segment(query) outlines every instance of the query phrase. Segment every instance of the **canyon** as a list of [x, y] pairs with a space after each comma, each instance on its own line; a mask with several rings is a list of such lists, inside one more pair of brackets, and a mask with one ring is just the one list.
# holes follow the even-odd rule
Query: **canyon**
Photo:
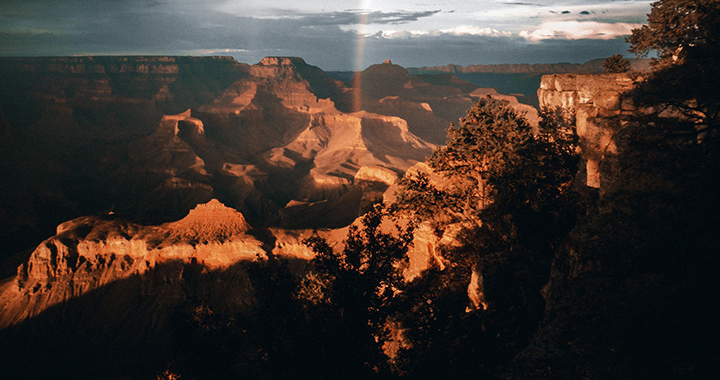
[[[537, 121], [537, 110], [510, 97], [449, 76], [419, 78], [388, 61], [356, 74], [351, 87], [327, 77], [322, 71], [299, 58], [269, 57], [252, 66], [221, 57], [60, 57], [56, 58], [0, 58], [0, 125], [3, 134], [0, 173], [13, 181], [3, 181], [1, 209], [3, 280], [0, 286], [0, 324], [9, 343], [24, 335], [29, 339], [15, 351], [22, 356], [36, 344], [45, 345], [64, 339], [102, 346], [116, 341], [118, 357], [139, 358], [136, 352], [170, 352], [178, 311], [204, 304], [222, 315], [251, 313], [256, 302], [254, 286], [247, 273], [271, 256], [295, 262], [295, 275], [303, 274], [314, 254], [302, 241], [318, 233], [340, 250], [350, 224], [377, 202], [392, 198], [395, 182], [408, 169], [417, 167], [445, 137], [445, 128], [464, 114], [476, 99], [489, 95], [502, 97]], [[434, 262], [444, 265], [435, 248], [452, 240], [451, 235], [440, 240], [426, 224], [416, 230], [414, 247], [405, 276], [413, 279]], [[102, 360], [87, 370], [108, 373], [123, 370]], [[118, 336], [112, 331], [122, 325], [134, 329]], [[16, 356], [8, 356], [3, 363], [24, 363]], [[79, 328], [95, 332], [91, 335], [78, 334]], [[479, 304], [482, 294], [472, 293]]]
[[[341, 251], [349, 231], [361, 223], [359, 217], [379, 202], [391, 203], [404, 173], [425, 172], [432, 181], [443, 181], [422, 161], [444, 142], [445, 128], [482, 96], [502, 98], [537, 125], [537, 110], [514, 97], [446, 75], [417, 75], [388, 61], [355, 74], [350, 86], [332, 78], [299, 58], [269, 57], [252, 66], [226, 58], [153, 57], [0, 58], [3, 88], [13, 89], [0, 93], [1, 175], [14, 181], [3, 182], [0, 214], [4, 279], [0, 283], [0, 336], [5, 354], [0, 363], [21, 376], [49, 377], [58, 372], [93, 377], [134, 377], [161, 373], [187, 339], [196, 357], [212, 356], [196, 351], [189, 324], [220, 332], [219, 321], [256, 317], [264, 287], [283, 286], [282, 276], [262, 277], [276, 257], [288, 266], [283, 276], [297, 279], [309, 271], [316, 253], [303, 242], [319, 235], [337, 252]], [[646, 78], [638, 73], [606, 74], [555, 74], [542, 76], [536, 94], [540, 106], [573, 112], [582, 161], [573, 185], [585, 211], [549, 259], [544, 286], [520, 297], [524, 303], [542, 302], [530, 339], [515, 350], [519, 353], [496, 374], [499, 379], [570, 378], [581, 372], [594, 379], [619, 373], [640, 375], [665, 370], [693, 372], [694, 357], [707, 356], [686, 343], [683, 334], [710, 343], [693, 329], [678, 322], [684, 318], [704, 326], [707, 315], [673, 307], [677, 299], [709, 290], [711, 262], [704, 254], [713, 250], [713, 223], [701, 202], [709, 188], [693, 170], [694, 160], [674, 153], [694, 150], [690, 145], [673, 146], [661, 132], [630, 118], [652, 112], [635, 106], [626, 93]], [[507, 290], [498, 285], [517, 252], [492, 252], [461, 281], [467, 316], [476, 310], [492, 312]], [[441, 253], [461, 239], [451, 227], [440, 237], [429, 222], [416, 226], [403, 277], [410, 282], [427, 270], [441, 272], [453, 264]], [[654, 341], [669, 353], [676, 343], [688, 352], [669, 359], [657, 370], [635, 366]], [[249, 364], [265, 361], [259, 348], [242, 346], [243, 370], [251, 377], [264, 375]], [[38, 346], [49, 362], [33, 365]], [[669, 340], [656, 342], [655, 328], [665, 332]], [[402, 347], [402, 331], [397, 329], [394, 342]], [[520, 69], [524, 74], [552, 68]], [[642, 340], [628, 342], [635, 331]], [[663, 312], [673, 317], [667, 327]], [[711, 238], [697, 239], [697, 230]], [[512, 279], [528, 274], [511, 272]]]
[[350, 87], [327, 77], [320, 69], [297, 58], [267, 58], [252, 66], [224, 57], [59, 57], [51, 58], [0, 58], [0, 128], [3, 138], [0, 171], [4, 178], [14, 178], [1, 184], [0, 216], [2, 256], [6, 258], [30, 249], [54, 231], [56, 225], [73, 217], [111, 212], [144, 223], [161, 223], [182, 218], [194, 205], [216, 198], [243, 213], [251, 223], [290, 228], [335, 227], [347, 225], [378, 199], [391, 180], [428, 155], [435, 145], [444, 143], [446, 126], [460, 118], [478, 96], [492, 91], [479, 92], [476, 85], [448, 77], [430, 83], [391, 63], [374, 65], [358, 75], [358, 86]]

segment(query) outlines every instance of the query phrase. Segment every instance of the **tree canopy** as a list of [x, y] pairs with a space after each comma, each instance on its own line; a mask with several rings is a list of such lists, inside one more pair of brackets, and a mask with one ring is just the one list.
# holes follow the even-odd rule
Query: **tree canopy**
[[460, 126], [453, 123], [448, 129], [447, 145], [437, 149], [427, 161], [432, 169], [448, 180], [445, 186], [439, 187], [431, 184], [427, 176], [422, 174], [406, 176], [401, 182], [402, 189], [399, 195], [398, 203], [403, 209], [420, 210], [424, 208], [434, 215], [441, 213], [448, 215], [449, 221], [460, 221], [480, 225], [480, 211], [489, 203], [492, 190], [487, 181], [500, 175], [503, 168], [517, 164], [520, 158], [517, 151], [533, 138], [532, 126], [506, 102], [488, 97], [479, 99], [460, 121]]
[[716, 0], [661, 0], [652, 4], [651, 12], [648, 16], [648, 23], [639, 28], [632, 31], [632, 35], [625, 40], [631, 44], [630, 51], [640, 56], [645, 56], [651, 51], [657, 51], [659, 58], [658, 63], [682, 62], [685, 58], [693, 56], [697, 50], [702, 50], [710, 47], [717, 48], [720, 28], [720, 3]]
[[541, 208], [543, 203], [558, 196], [571, 183], [576, 171], [578, 155], [572, 121], [559, 110], [541, 112], [542, 120], [536, 130], [505, 101], [487, 97], [479, 100], [460, 121], [459, 125], [452, 124], [448, 130], [447, 145], [437, 149], [427, 161], [432, 170], [446, 180], [440, 185], [432, 183], [428, 175], [420, 173], [407, 175], [400, 181], [401, 189], [398, 195], [397, 207], [419, 213], [421, 217], [430, 217], [443, 223], [452, 222], [463, 222], [469, 226], [487, 224], [496, 217], [516, 211], [520, 206], [535, 209]]
[[720, 0], [661, 0], [652, 4], [652, 9], [648, 17], [648, 24], [634, 30], [627, 40], [630, 44], [630, 51], [644, 57], [651, 51], [657, 51], [658, 57], [654, 62], [655, 71], [631, 93], [636, 104], [657, 107], [658, 113], [666, 109], [681, 113], [684, 119], [691, 122], [686, 124], [687, 133], [695, 134], [717, 129], [720, 106], [720, 78], [717, 74], [720, 70]]
[[622, 73], [630, 71], [631, 67], [630, 61], [622, 56], [621, 54], [616, 54], [606, 58], [603, 63], [603, 73]]

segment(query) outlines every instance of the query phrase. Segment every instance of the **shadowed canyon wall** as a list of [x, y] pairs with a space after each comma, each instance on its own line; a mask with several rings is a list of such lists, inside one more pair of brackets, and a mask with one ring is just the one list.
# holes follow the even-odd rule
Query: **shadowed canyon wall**
[[[530, 343], [516, 358], [503, 376], [510, 379], [587, 378], [708, 378], [718, 371], [713, 358], [717, 351], [711, 342], [720, 336], [715, 323], [710, 319], [708, 297], [719, 287], [714, 273], [718, 267], [717, 234], [709, 232], [718, 228], [716, 193], [720, 185], [717, 179], [718, 167], [706, 144], [698, 140], [692, 124], [679, 115], [672, 115], [647, 107], [635, 107], [626, 92], [645, 79], [638, 74], [569, 74], [544, 76], [538, 94], [541, 106], [560, 107], [574, 112], [584, 164], [578, 177], [587, 211], [555, 252], [549, 282], [541, 290], [546, 302], [544, 318]], [[681, 124], [688, 125], [690, 133], [677, 133]]]

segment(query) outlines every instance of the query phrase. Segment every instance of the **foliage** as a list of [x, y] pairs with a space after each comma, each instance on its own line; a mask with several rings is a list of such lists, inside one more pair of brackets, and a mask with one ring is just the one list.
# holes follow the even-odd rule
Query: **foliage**
[[[393, 313], [394, 305], [405, 284], [402, 273], [408, 249], [412, 243], [413, 235], [412, 225], [406, 228], [395, 227], [395, 231], [383, 233], [383, 224], [389, 220], [388, 210], [378, 204], [362, 218], [360, 227], [354, 225], [350, 227], [343, 251], [337, 254], [325, 240], [315, 235], [305, 242], [317, 253], [314, 260], [315, 272], [307, 275], [304, 280], [305, 290], [310, 286], [314, 288], [314, 297], [305, 298], [306, 303], [315, 317], [327, 326], [337, 325], [338, 330], [331, 333], [340, 338], [332, 347], [334, 356], [346, 349], [346, 353], [337, 361], [343, 368], [342, 376], [349, 377], [367, 378], [380, 376], [387, 361], [382, 346], [389, 336], [386, 324]], [[330, 300], [319, 309], [317, 299]]]
[[652, 4], [652, 10], [648, 17], [648, 24], [634, 30], [632, 34], [627, 40], [631, 45], [630, 51], [642, 56], [653, 50], [658, 51], [659, 59], [655, 61], [655, 71], [643, 82], [632, 91], [631, 96], [637, 105], [655, 107], [657, 116], [667, 109], [676, 115], [676, 120], [689, 122], [686, 129], [695, 135], [707, 132], [716, 133], [720, 111], [720, 78], [717, 74], [720, 70], [720, 2], [713, 0], [690, 1], [686, 0], [662, 0]]
[[419, 218], [435, 220], [439, 224], [464, 221], [467, 225], [479, 227], [494, 222], [501, 223], [500, 217], [524, 207], [537, 211], [567, 192], [575, 174], [578, 162], [577, 138], [572, 128], [574, 115], [565, 115], [561, 109], [541, 111], [542, 119], [536, 131], [506, 102], [487, 97], [482, 99], [471, 108], [458, 126], [452, 124], [448, 131], [447, 146], [438, 148], [428, 160], [430, 166], [441, 178], [442, 184], [434, 183], [427, 173], [409, 173], [400, 182], [401, 187], [394, 209], [409, 212]]
[[470, 266], [453, 264], [446, 269], [432, 268], [409, 284], [396, 319], [402, 322], [404, 339], [412, 345], [401, 350], [393, 362], [395, 371], [410, 379], [468, 379], [487, 378], [493, 362], [499, 362], [498, 355], [503, 349], [493, 336], [483, 331], [486, 327], [481, 312], [468, 312], [467, 281], [470, 275]]
[[709, 46], [717, 46], [720, 27], [720, 3], [716, 0], [661, 0], [652, 4], [651, 12], [648, 16], [648, 23], [633, 31], [626, 41], [631, 44], [630, 51], [640, 56], [646, 56], [651, 50], [658, 51], [659, 59], [656, 64], [665, 64], [675, 61], [683, 61], [688, 57], [692, 58], [694, 51]]
[[558, 108], [554, 110], [547, 109], [541, 110], [538, 130], [524, 144], [515, 148], [516, 158], [511, 165], [501, 166], [495, 175], [487, 179], [495, 190], [495, 201], [492, 206], [500, 213], [512, 213], [522, 206], [540, 212], [546, 205], [551, 204], [561, 196], [568, 194], [578, 166], [579, 158], [578, 138], [574, 130], [574, 116]]
[[[301, 351], [298, 347], [299, 343], [307, 341], [311, 336], [312, 331], [305, 323], [299, 306], [291, 297], [298, 281], [290, 272], [288, 264], [285, 260], [272, 256], [267, 260], [249, 263], [245, 269], [247, 277], [254, 289], [255, 302], [251, 312], [225, 313], [218, 312], [205, 303], [189, 299], [184, 311], [180, 311], [176, 324], [180, 327], [174, 338], [175, 359], [169, 369], [181, 375], [183, 379], [252, 378], [284, 378], [291, 373], [308, 374], [317, 364], [296, 353]], [[203, 266], [197, 266], [195, 276], [213, 276], [201, 272]], [[307, 352], [318, 353], [316, 346], [304, 347]]]
[[603, 73], [622, 73], [629, 72], [631, 68], [631, 65], [629, 60], [625, 58], [620, 54], [616, 54], [606, 58], [603, 63]]
[[516, 165], [522, 159], [517, 150], [533, 138], [532, 128], [523, 117], [517, 114], [507, 101], [501, 101], [489, 97], [481, 99], [469, 110], [458, 126], [453, 123], [448, 130], [447, 146], [437, 148], [428, 161], [429, 166], [436, 172], [448, 180], [446, 185], [442, 187], [431, 185], [428, 177], [422, 174], [406, 176], [401, 182], [402, 188], [398, 195], [398, 208], [402, 210], [412, 210], [421, 212], [425, 208], [429, 213], [445, 215], [444, 221], [459, 222], [466, 222], [480, 226], [480, 212], [492, 199], [492, 188], [487, 185], [489, 180], [498, 176], [505, 167]]
[[[554, 249], [575, 223], [579, 208], [571, 187], [579, 164], [578, 150], [573, 117], [559, 109], [541, 111], [541, 123], [534, 129], [505, 102], [486, 97], [475, 104], [458, 126], [452, 125], [448, 132], [448, 146], [437, 149], [428, 161], [434, 172], [427, 174], [409, 174], [402, 181], [395, 209], [421, 220], [434, 222], [439, 230], [451, 222], [464, 222], [465, 227], [457, 237], [462, 244], [456, 248], [441, 247], [443, 257], [450, 263], [442, 270], [434, 266], [407, 286], [397, 317], [405, 328], [404, 334], [412, 347], [402, 350], [395, 364], [400, 372], [411, 378], [487, 378], [497, 366], [513, 357], [529, 340], [541, 317], [544, 303], [538, 290], [546, 283]], [[476, 309], [469, 301], [467, 290], [472, 272], [479, 273], [483, 295], [489, 308]], [[422, 360], [432, 356], [432, 361]]]

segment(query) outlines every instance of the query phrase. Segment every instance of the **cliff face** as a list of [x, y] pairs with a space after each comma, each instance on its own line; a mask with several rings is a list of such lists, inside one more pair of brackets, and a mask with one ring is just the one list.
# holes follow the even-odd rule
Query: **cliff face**
[[[126, 150], [129, 144], [153, 134], [164, 114], [175, 114], [211, 101], [232, 83], [249, 75], [249, 66], [228, 58], [216, 57], [53, 57], [49, 58], [0, 58], [0, 123], [4, 138], [0, 152], [0, 175], [14, 180], [0, 182], [0, 246], [0, 254], [4, 257], [32, 247], [51, 234], [58, 223], [82, 215], [94, 214], [112, 207], [111, 195], [102, 189], [118, 185], [106, 183], [113, 175], [100, 169], [108, 152]], [[135, 208], [134, 215], [139, 216], [143, 212]]]
[[629, 115], [636, 111], [632, 104], [628, 100], [623, 98], [623, 93], [633, 88], [636, 83], [642, 80], [642, 76], [635, 74], [622, 73], [614, 74], [577, 75], [573, 74], [543, 76], [538, 95], [540, 106], [552, 109], [559, 107], [574, 114], [576, 119], [576, 125], [585, 164], [585, 182], [588, 187], [601, 188], [600, 165], [607, 151], [615, 153], [615, 147], [612, 143], [613, 134], [621, 128], [623, 124], [619, 116], [624, 115]]
[[[264, 267], [266, 255], [282, 256], [290, 263], [288, 272], [303, 272], [314, 253], [300, 242], [315, 231], [251, 228], [246, 216], [232, 208], [265, 209], [296, 222], [323, 216], [325, 222], [343, 213], [345, 220], [383, 197], [392, 201], [394, 181], [406, 169], [432, 174], [420, 160], [432, 146], [416, 136], [405, 119], [367, 111], [343, 112], [335, 106], [350, 94], [298, 59], [267, 58], [199, 108], [158, 118], [154, 132], [102, 152], [102, 173], [113, 173], [108, 182], [117, 199], [144, 199], [132, 207], [156, 210], [183, 203], [178, 209], [191, 209], [183, 219], [158, 225], [129, 222], [113, 216], [76, 218], [57, 226], [55, 235], [38, 245], [13, 278], [0, 283], [0, 339], [6, 352], [0, 363], [13, 368], [33, 365], [38, 346], [69, 362], [47, 367], [88, 375], [160, 373], [164, 368], [141, 368], [171, 361], [172, 344], [183, 339], [188, 319], [206, 334], [186, 340], [241, 345], [238, 352], [259, 355], [255, 347], [222, 340], [223, 328], [238, 327], [233, 336], [256, 340], [234, 319], [223, 327], [218, 320], [253, 314], [258, 287], [284, 286], [283, 276], [266, 276], [263, 283], [254, 283], [249, 273]], [[545, 76], [538, 94], [545, 105], [575, 112], [587, 174], [582, 184], [600, 190], [585, 202], [591, 205], [555, 252], [548, 284], [541, 291], [546, 302], [544, 316], [531, 341], [498, 378], [658, 378], [669, 373], [692, 376], [698, 363], [712, 356], [713, 334], [705, 327], [716, 324], [705, 305], [712, 298], [714, 272], [717, 267], [717, 184], [702, 176], [708, 166], [697, 160], [697, 144], [674, 140], [660, 129], [625, 118], [637, 111], [620, 95], [638, 80], [626, 74]], [[438, 238], [429, 223], [419, 225], [404, 275], [413, 279], [431, 264], [442, 271], [446, 263], [437, 248], [457, 243], [453, 230]], [[401, 84], [382, 89], [371, 81], [384, 76], [373, 72], [364, 79], [377, 91], [363, 101], [382, 103], [404, 100], [431, 112], [434, 105], [419, 100], [451, 91], [452, 85], [432, 89], [427, 83], [401, 74]], [[471, 271], [467, 293], [474, 309], [489, 309], [485, 296], [496, 289], [493, 273]], [[348, 228], [316, 232], [336, 245], [345, 237]], [[251, 154], [245, 152], [268, 135], [278, 140]], [[227, 206], [213, 198], [217, 193], [238, 203]], [[9, 145], [14, 158], [26, 155]], [[132, 358], [133, 367], [114, 358]], [[504, 260], [492, 253], [483, 260]], [[516, 295], [524, 303], [534, 295]], [[11, 130], [3, 148], [16, 136]], [[84, 365], [99, 372], [83, 373]], [[104, 348], [86, 360], [95, 347]], [[521, 271], [508, 277], [526, 276]], [[28, 373], [43, 373], [33, 367]]]
[[713, 269], [718, 267], [716, 234], [708, 232], [718, 228], [717, 202], [713, 201], [718, 190], [717, 165], [693, 133], [676, 133], [683, 119], [654, 115], [651, 109], [634, 108], [622, 95], [641, 79], [628, 74], [546, 75], [537, 94], [545, 106], [558, 106], [575, 112], [587, 175], [581, 182], [598, 191], [583, 191], [588, 210], [556, 250], [548, 283], [542, 290], [546, 303], [544, 318], [530, 343], [516, 358], [505, 377], [515, 379], [573, 378], [656, 378], [666, 376], [681, 378], [703, 378], [712, 373], [711, 363], [717, 351], [697, 348], [714, 346], [708, 342], [719, 337], [718, 332], [703, 310], [707, 309], [706, 289], [719, 289]]
[[[52, 307], [79, 297], [92, 291], [132, 277], [142, 277], [164, 265], [182, 266], [199, 265], [209, 271], [222, 269], [226, 270], [243, 261], [252, 261], [266, 257], [261, 242], [247, 233], [249, 228], [242, 214], [221, 204], [215, 199], [206, 204], [199, 205], [182, 220], [155, 227], [97, 217], [83, 217], [66, 222], [58, 226], [56, 235], [48, 239], [35, 249], [27, 263], [20, 265], [14, 284], [5, 286], [1, 295], [2, 301], [0, 308], [0, 329], [34, 317]], [[145, 295], [151, 298], [180, 285], [168, 286], [159, 282], [148, 281], [147, 287], [155, 288]], [[247, 287], [244, 298], [236, 301], [248, 305], [252, 299]], [[182, 281], [181, 276], [172, 281]]]
[[92, 133], [95, 139], [106, 139], [121, 135], [152, 132], [152, 127], [158, 114], [176, 113], [212, 101], [222, 90], [235, 81], [248, 75], [249, 66], [235, 61], [229, 57], [64, 57], [42, 58], [0, 58], [0, 71], [3, 90], [0, 94], [0, 108], [4, 108], [15, 128], [15, 132], [27, 132], [27, 127], [35, 133], [68, 138], [76, 137], [79, 133]]

